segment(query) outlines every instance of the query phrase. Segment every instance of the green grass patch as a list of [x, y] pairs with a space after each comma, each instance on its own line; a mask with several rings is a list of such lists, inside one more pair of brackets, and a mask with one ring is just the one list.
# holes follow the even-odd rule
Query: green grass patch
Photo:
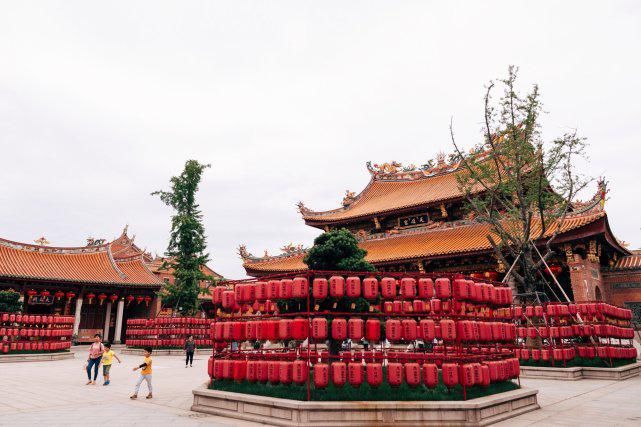
[[563, 361], [555, 361], [553, 366], [552, 361], [542, 361], [544, 360], [535, 361], [531, 359], [526, 361], [520, 360], [520, 366], [545, 367], [554, 367], [558, 368], [569, 367], [589, 367], [610, 368], [614, 368], [631, 364], [637, 361], [634, 359], [612, 359], [612, 364], [610, 364], [610, 359], [597, 358], [587, 358], [575, 357], [574, 359], [566, 361], [564, 366]]
[[[430, 389], [423, 385], [412, 387], [405, 383], [398, 387], [392, 387], [385, 381], [378, 387], [372, 387], [365, 382], [358, 387], [353, 387], [347, 383], [342, 387], [337, 387], [330, 383], [325, 389], [314, 389], [312, 376], [311, 383], [311, 401], [459, 401], [463, 400], [463, 387], [458, 385], [450, 390], [441, 383], [435, 389]], [[307, 400], [307, 385], [290, 385], [263, 383], [251, 383], [246, 381], [238, 382], [231, 380], [214, 380], [210, 386], [210, 389], [240, 393], [303, 401]], [[476, 386], [467, 389], [467, 400], [518, 389], [518, 385], [510, 380], [497, 383], [493, 383], [486, 387]]]

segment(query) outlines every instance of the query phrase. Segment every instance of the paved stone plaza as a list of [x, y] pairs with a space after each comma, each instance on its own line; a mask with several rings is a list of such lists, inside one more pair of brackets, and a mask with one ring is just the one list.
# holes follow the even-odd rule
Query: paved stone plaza
[[77, 354], [76, 359], [58, 361], [9, 363], [0, 363], [0, 425], [110, 425], [114, 426], [133, 425], [157, 426], [162, 425], [190, 426], [205, 425], [234, 426], [247, 426], [256, 425], [192, 412], [189, 409], [192, 403], [191, 389], [207, 380], [206, 368], [207, 356], [201, 355], [194, 357], [194, 368], [184, 368], [184, 358], [177, 356], [161, 356], [154, 358], [154, 399], [146, 400], [146, 384], [142, 385], [137, 402], [129, 400], [138, 372], [132, 372], [132, 368], [141, 362], [141, 356], [123, 355], [116, 349], [117, 354], [124, 363], [118, 364], [115, 360], [111, 372], [112, 384], [103, 388], [101, 379], [96, 386], [86, 386], [86, 374], [83, 369], [86, 356], [84, 352]]
[[[154, 377], [154, 400], [145, 401], [146, 385], [142, 386], [139, 399], [135, 402], [129, 399], [137, 374], [130, 370], [139, 362], [140, 356], [123, 355], [123, 364], [115, 364], [112, 370], [112, 384], [106, 388], [101, 385], [85, 386], [86, 377], [82, 369], [85, 361], [83, 352], [78, 358], [70, 360], [0, 364], [0, 425], [89, 425], [186, 425], [251, 426], [255, 424], [191, 412], [192, 396], [190, 390], [206, 381], [206, 356], [196, 356], [193, 368], [184, 369], [183, 358], [176, 356], [160, 356], [155, 358]], [[638, 398], [641, 394], [641, 376], [621, 382], [595, 380], [559, 381], [524, 379], [522, 385], [541, 390], [538, 397], [541, 409], [498, 424], [502, 426], [552, 425], [611, 426], [641, 426], [641, 406]]]

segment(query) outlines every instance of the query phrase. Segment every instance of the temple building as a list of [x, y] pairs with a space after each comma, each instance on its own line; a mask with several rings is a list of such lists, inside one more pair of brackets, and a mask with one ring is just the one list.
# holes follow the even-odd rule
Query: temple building
[[[347, 191], [339, 208], [327, 211], [313, 211], [300, 201], [298, 207], [305, 224], [326, 231], [339, 228], [347, 228], [358, 238], [360, 247], [367, 251], [366, 259], [380, 271], [458, 272], [501, 281], [508, 267], [497, 261], [487, 238], [490, 233], [489, 225], [477, 221], [464, 210], [464, 196], [459, 189], [457, 177], [462, 171], [462, 165], [440, 154], [436, 163], [419, 168], [412, 165], [405, 167], [396, 162], [374, 165], [366, 164], [371, 180], [359, 194]], [[549, 262], [551, 269], [568, 295], [578, 301], [593, 300], [608, 300], [622, 305], [641, 304], [641, 289], [630, 292], [630, 286], [641, 288], [641, 256], [630, 252], [611, 232], [605, 207], [607, 190], [605, 181], [599, 181], [597, 193], [588, 201], [574, 203], [553, 243], [555, 255]], [[247, 274], [256, 277], [278, 273], [302, 271], [306, 269], [303, 259], [306, 253], [304, 247], [291, 245], [281, 248], [282, 254], [274, 256], [253, 256], [242, 244], [238, 250]], [[639, 273], [637, 283], [623, 285], [613, 283], [620, 277], [629, 277], [630, 267]], [[537, 242], [542, 246], [557, 228], [552, 226]], [[536, 228], [541, 226], [534, 223], [533, 235], [537, 235]]]
[[[211, 296], [211, 291], [214, 285], [213, 281], [225, 279], [219, 274], [206, 265], [204, 265], [200, 268], [204, 274], [213, 278], [213, 280], [204, 280], [200, 282], [200, 286], [203, 290], [207, 288], [207, 291], [199, 295], [200, 304], [203, 311], [208, 317], [212, 317], [215, 315], [215, 311]], [[175, 279], [172, 268], [164, 266], [165, 262], [169, 259], [157, 256], [147, 264], [151, 271], [159, 277], [165, 284], [174, 283]], [[171, 315], [172, 311], [171, 307], [164, 307], [160, 315]]]
[[85, 247], [49, 247], [45, 239], [39, 239], [36, 244], [21, 243], [0, 239], [0, 290], [13, 289], [21, 294], [23, 301], [23, 314], [58, 314], [75, 316], [74, 331], [77, 342], [89, 342], [97, 332], [106, 340], [118, 343], [124, 340], [127, 318], [154, 317], [161, 313], [161, 299], [157, 294], [166, 282], [174, 281], [170, 271], [162, 270], [162, 260], [140, 249], [128, 235], [126, 226], [120, 236], [112, 241], [89, 239]]

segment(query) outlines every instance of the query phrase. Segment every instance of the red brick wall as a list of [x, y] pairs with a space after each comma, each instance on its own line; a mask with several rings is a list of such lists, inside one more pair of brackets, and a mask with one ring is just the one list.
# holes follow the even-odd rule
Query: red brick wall
[[567, 263], [570, 271], [570, 278], [575, 301], [592, 301], [597, 299], [596, 294], [596, 288], [599, 287], [601, 293], [602, 299], [607, 300], [607, 291], [602, 283], [601, 268], [600, 264], [583, 258], [578, 254], [574, 254], [574, 261]]
[[604, 283], [607, 289], [608, 297], [607, 301], [618, 306], [624, 306], [626, 302], [641, 302], [641, 269], [639, 270], [634, 270], [611, 272], [604, 272], [603, 277]]

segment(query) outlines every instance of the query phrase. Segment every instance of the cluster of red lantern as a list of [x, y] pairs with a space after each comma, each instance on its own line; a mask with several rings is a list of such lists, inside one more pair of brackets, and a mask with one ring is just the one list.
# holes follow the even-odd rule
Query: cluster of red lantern
[[185, 341], [188, 336], [193, 335], [197, 346], [212, 346], [212, 341], [210, 335], [210, 320], [201, 318], [185, 317], [160, 317], [153, 319], [127, 319], [126, 341], [126, 345], [130, 347], [144, 347], [149, 346], [154, 347], [173, 348], [180, 348], [184, 346]]
[[0, 313], [0, 351], [4, 353], [29, 352], [38, 351], [42, 352], [67, 350], [71, 345], [70, 338], [74, 329], [70, 327], [74, 321], [74, 317], [70, 316], [46, 315], [33, 315], [9, 313]]
[[450, 342], [456, 341], [463, 342], [510, 342], [516, 338], [516, 327], [513, 323], [484, 321], [443, 319], [439, 320], [429, 319], [414, 320], [409, 318], [403, 319], [387, 319], [383, 324], [378, 318], [365, 320], [361, 318], [336, 318], [331, 321], [331, 329], [328, 325], [328, 320], [323, 317], [313, 317], [311, 322], [304, 318], [299, 317], [292, 319], [232, 321], [219, 321], [214, 323], [212, 336], [215, 341], [233, 341], [240, 342], [248, 340], [270, 341], [303, 340], [310, 338], [315, 342], [323, 342], [330, 337], [335, 340], [344, 340], [348, 338], [355, 342], [365, 339], [372, 344], [381, 342], [381, 328], [384, 324], [387, 340], [392, 343], [404, 341], [409, 342], [419, 339], [431, 342], [435, 339]]
[[132, 295], [128, 295], [125, 299], [127, 301], [127, 305], [130, 305], [132, 302], [136, 301], [137, 305], [143, 302], [144, 301], [146, 303], [147, 307], [152, 300], [153, 299], [149, 296], [140, 296], [142, 295], [136, 296]]
[[[463, 302], [482, 303], [495, 307], [509, 305], [512, 301], [512, 292], [509, 287], [477, 282], [459, 277], [452, 280], [444, 277], [433, 279], [429, 277], [404, 277], [399, 280], [393, 277], [385, 277], [380, 280], [375, 277], [362, 278], [357, 276], [345, 277], [336, 275], [329, 278], [321, 277], [314, 278], [311, 285], [311, 296], [316, 301], [321, 301], [327, 298], [338, 299], [344, 298], [353, 299], [361, 297], [371, 301], [381, 298], [385, 300], [383, 312], [427, 312], [435, 310], [435, 305], [441, 310], [441, 301], [446, 300], [444, 307], [446, 311], [450, 310], [449, 300], [459, 303], [451, 309], [459, 311]], [[213, 304], [227, 311], [246, 313], [251, 306], [253, 311], [259, 311], [260, 304], [269, 306], [271, 302], [279, 300], [299, 300], [308, 298], [310, 285], [306, 276], [248, 283], [238, 283], [232, 289], [222, 285], [214, 288], [212, 298]]]
[[[364, 380], [374, 387], [385, 381], [396, 387], [404, 382], [412, 386], [422, 384], [435, 388], [439, 381], [439, 368], [445, 385], [486, 386], [491, 382], [508, 380], [519, 376], [518, 359], [513, 357], [513, 345], [516, 338], [516, 328], [511, 311], [512, 291], [508, 286], [468, 279], [460, 275], [390, 274], [378, 277], [372, 274], [324, 274], [311, 271], [303, 276], [283, 276], [269, 280], [228, 283], [214, 289], [212, 301], [218, 309], [212, 327], [215, 358], [210, 361], [210, 374], [213, 379], [286, 384], [302, 384], [313, 378], [314, 388], [326, 387], [330, 380], [337, 386], [348, 384], [358, 387]], [[315, 350], [300, 348], [286, 353], [281, 349], [250, 351], [229, 351], [228, 346], [234, 342], [241, 344], [246, 341], [306, 343]], [[329, 339], [339, 343], [349, 339], [353, 344], [365, 340], [374, 349], [381, 345], [380, 351], [358, 353], [344, 352], [332, 357], [315, 348]], [[343, 299], [353, 300], [363, 298], [370, 303], [370, 312], [348, 313], [328, 310], [319, 311], [320, 306]], [[406, 353], [382, 349], [386, 346], [415, 345], [419, 340], [429, 344], [429, 350], [408, 349]], [[281, 314], [275, 302], [292, 300], [300, 303], [287, 304], [298, 309]]]
[[[553, 365], [557, 362], [565, 363], [577, 357], [589, 359], [598, 357], [605, 360], [620, 359], [636, 359], [637, 352], [633, 345], [634, 331], [630, 323], [632, 311], [601, 302], [587, 302], [585, 303], [551, 303], [542, 305], [526, 306], [514, 317], [517, 324], [518, 347], [516, 351], [517, 357], [524, 361], [543, 362]], [[541, 341], [533, 345], [531, 340]]]
[[[364, 365], [361, 360], [354, 360], [330, 362], [322, 361], [311, 364], [304, 360], [233, 359], [215, 359], [211, 357], [208, 364], [208, 374], [215, 380], [233, 380], [239, 382], [282, 384], [305, 384], [309, 379], [310, 370], [313, 370], [313, 382], [315, 390], [326, 388], [330, 382], [337, 387], [342, 387], [348, 384], [353, 387], [359, 387], [365, 382], [372, 387], [379, 387], [385, 381], [395, 388], [406, 382], [411, 388], [423, 384], [429, 388], [436, 388], [439, 383], [439, 367], [441, 372], [441, 382], [450, 389], [460, 384], [469, 388], [476, 385], [487, 386], [491, 383], [517, 378], [521, 372], [517, 358], [509, 358], [466, 363], [420, 363], [415, 361], [403, 363], [390, 361], [386, 366], [386, 378], [384, 377], [383, 362], [370, 362]], [[315, 353], [314, 360], [319, 357]]]
[[[58, 302], [64, 297], [69, 301], [76, 296], [75, 292], [70, 291], [66, 292], [59, 290], [53, 293], [53, 295]], [[39, 295], [43, 297], [47, 297], [52, 295], [50, 291], [46, 290], [46, 289], [39, 292], [33, 289], [30, 289], [26, 291], [27, 296], [31, 297], [34, 296]]]

